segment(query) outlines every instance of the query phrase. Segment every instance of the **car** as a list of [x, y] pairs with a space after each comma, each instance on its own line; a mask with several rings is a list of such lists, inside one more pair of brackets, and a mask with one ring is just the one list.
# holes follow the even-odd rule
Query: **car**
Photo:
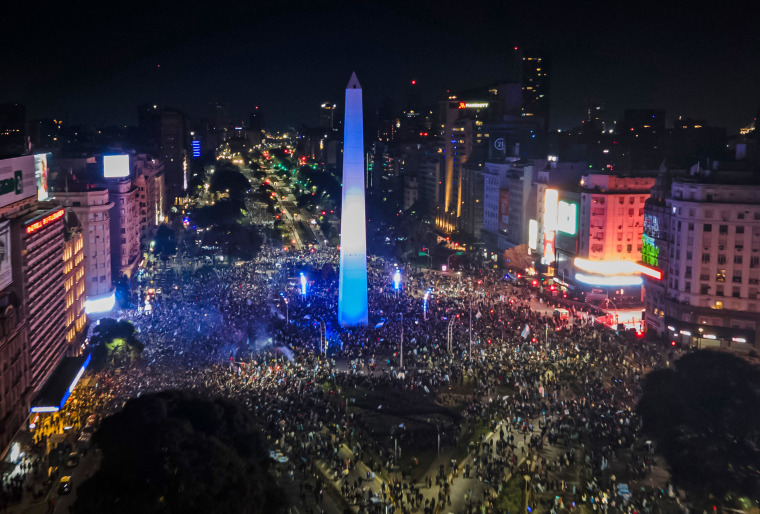
[[80, 457], [78, 453], [76, 452], [71, 452], [68, 456], [66, 460], [66, 467], [68, 468], [72, 468], [76, 467], [79, 463]]
[[62, 495], [70, 494], [71, 490], [71, 476], [63, 476], [60, 480], [58, 489], [58, 493]]
[[87, 450], [90, 446], [92, 434], [88, 432], [83, 432], [78, 439], [78, 449], [81, 451]]

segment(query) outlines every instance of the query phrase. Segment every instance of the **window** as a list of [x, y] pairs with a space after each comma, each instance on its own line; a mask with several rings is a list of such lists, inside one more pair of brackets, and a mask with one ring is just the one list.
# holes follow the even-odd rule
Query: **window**
[[742, 220], [743, 220], [745, 216], [744, 213], [737, 213], [737, 219]]
[[685, 278], [691, 278], [692, 276], [692, 267], [690, 266], [686, 266], [685, 271]]
[[723, 286], [717, 286], [716, 289], [716, 295], [719, 296], [724, 296], [724, 290]]
[[689, 231], [693, 231], [694, 229], [694, 223], [689, 223], [688, 225], [688, 229]]
[[691, 282], [686, 282], [684, 291], [690, 292], [691, 290]]
[[732, 282], [735, 283], [741, 283], [742, 281], [741, 272], [739, 271], [734, 271], [733, 277], [732, 278]]
[[629, 244], [627, 246], [627, 253], [631, 253], [632, 251], [632, 246], [633, 245]]
[[91, 281], [94, 283], [97, 283], [98, 279], [97, 277], [93, 277]]
[[750, 256], [750, 268], [757, 268], [759, 265], [760, 267], [760, 257], [756, 256], [752, 256], [751, 258]]
[[718, 264], [722, 264], [721, 265], [726, 263], [726, 255], [722, 254], [719, 254], [718, 257]]
[[693, 257], [693, 255], [692, 251], [687, 251], [686, 254], [686, 259], [690, 261]]
[[702, 262], [705, 263], [709, 263], [710, 261], [710, 254], [708, 253], [703, 253], [702, 256]]
[[723, 235], [728, 234], [728, 226], [726, 225], [720, 225], [719, 228], [719, 234]]
[[742, 260], [743, 260], [741, 255], [734, 255], [734, 264], [742, 264]]
[[103, 275], [101, 275], [100, 278], [100, 282], [105, 282], [105, 278], [107, 278]]
[[707, 295], [711, 294], [710, 293], [710, 286], [708, 285], [701, 285], [700, 288], [700, 294]]
[[703, 229], [704, 232], [711, 232], [712, 230], [712, 225], [710, 224], [704, 224]]
[[726, 270], [724, 269], [719, 269], [716, 274], [716, 281], [721, 282], [725, 282], [726, 276]]
[[736, 234], [744, 234], [744, 226], [736, 226]]

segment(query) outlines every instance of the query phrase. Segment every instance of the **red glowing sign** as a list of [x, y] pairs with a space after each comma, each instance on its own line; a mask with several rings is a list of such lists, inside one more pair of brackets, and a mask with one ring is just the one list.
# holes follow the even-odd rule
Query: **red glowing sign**
[[64, 213], [64, 209], [60, 209], [54, 213], [49, 215], [42, 219], [26, 227], [26, 233], [31, 234], [37, 231], [43, 227], [63, 217]]
[[459, 109], [466, 109], [466, 103], [464, 102], [459, 102], [458, 110]]

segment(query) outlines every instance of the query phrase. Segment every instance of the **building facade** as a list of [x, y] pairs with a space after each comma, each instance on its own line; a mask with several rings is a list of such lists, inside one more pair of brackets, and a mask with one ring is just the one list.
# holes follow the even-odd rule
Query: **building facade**
[[687, 176], [673, 179], [669, 189], [661, 200], [654, 199], [646, 205], [647, 228], [641, 243], [645, 246], [642, 263], [661, 272], [664, 279], [659, 283], [647, 278], [646, 309], [645, 319], [648, 326], [675, 344], [702, 348], [719, 347], [741, 352], [760, 348], [758, 319], [760, 311], [760, 176], [755, 172], [715, 168], [711, 170], [694, 170]]

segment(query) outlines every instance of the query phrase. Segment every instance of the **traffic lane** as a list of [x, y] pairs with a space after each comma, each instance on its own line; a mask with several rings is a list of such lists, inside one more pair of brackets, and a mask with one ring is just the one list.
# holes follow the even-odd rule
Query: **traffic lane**
[[72, 482], [71, 492], [64, 495], [58, 494], [58, 483], [55, 484], [53, 495], [56, 499], [55, 513], [66, 514], [70, 512], [69, 507], [73, 505], [76, 500], [76, 492], [78, 487], [91, 476], [98, 469], [100, 451], [96, 449], [90, 449], [80, 460], [79, 465], [74, 468], [64, 470], [64, 476], [68, 474], [71, 478]]

